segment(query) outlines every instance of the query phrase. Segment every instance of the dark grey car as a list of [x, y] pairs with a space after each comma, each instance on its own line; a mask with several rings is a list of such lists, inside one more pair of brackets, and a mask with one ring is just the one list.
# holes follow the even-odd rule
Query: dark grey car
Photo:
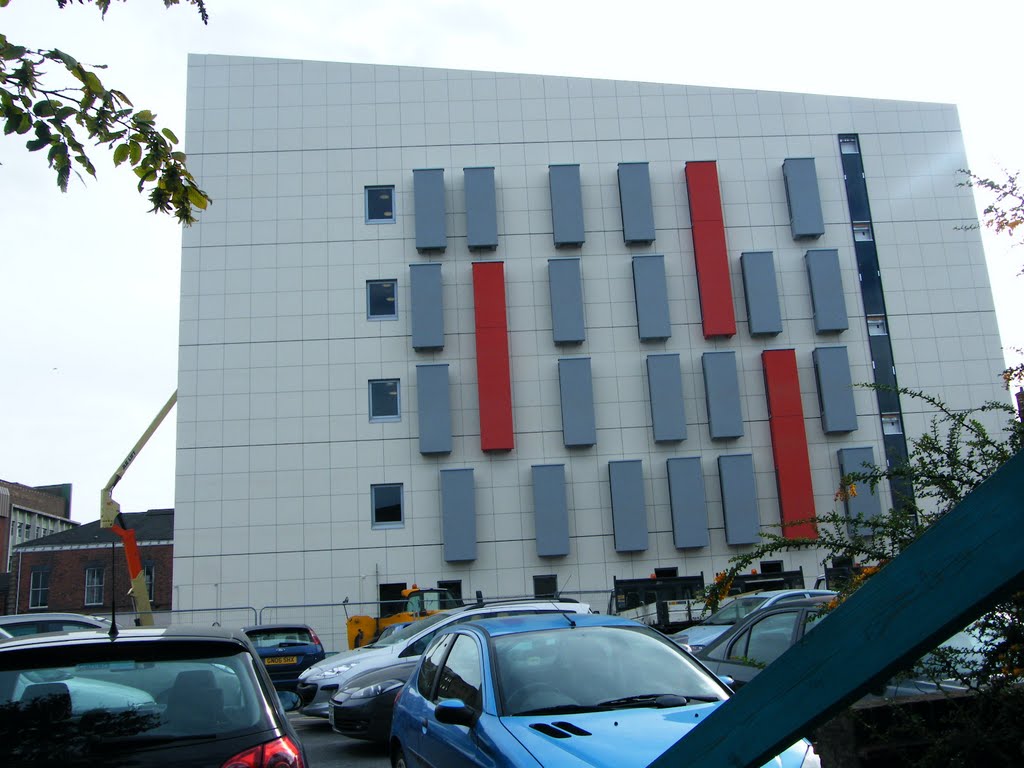
[[0, 741], [3, 745], [3, 766], [88, 766], [208, 768], [242, 765], [255, 767], [307, 768], [304, 752], [284, 708], [296, 709], [300, 701], [295, 693], [276, 693], [256, 650], [242, 632], [210, 627], [174, 627], [170, 628], [136, 628], [113, 632], [76, 632], [16, 638], [0, 642]]

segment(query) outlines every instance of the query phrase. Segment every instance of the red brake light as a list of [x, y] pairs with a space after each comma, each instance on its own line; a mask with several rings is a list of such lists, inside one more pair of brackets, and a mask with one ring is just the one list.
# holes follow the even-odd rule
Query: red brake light
[[322, 647], [322, 643], [316, 633], [310, 628], [309, 633], [314, 644]]
[[305, 768], [299, 748], [291, 738], [286, 736], [268, 743], [249, 749], [234, 756], [223, 764], [221, 768]]

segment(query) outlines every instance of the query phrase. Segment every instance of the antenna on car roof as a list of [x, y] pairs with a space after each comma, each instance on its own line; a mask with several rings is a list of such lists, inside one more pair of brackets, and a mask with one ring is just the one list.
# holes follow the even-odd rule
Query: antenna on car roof
[[[559, 611], [569, 624], [571, 628], [576, 628], [576, 623], [572, 618], [568, 610], [561, 609]], [[553, 595], [554, 601], [561, 601], [561, 589], [555, 591]], [[575, 574], [571, 572], [566, 582], [566, 587]]]
[[115, 640], [118, 635], [118, 630], [116, 620], [116, 597], [117, 593], [116, 576], [117, 571], [116, 562], [116, 543], [113, 539], [111, 542], [112, 552], [112, 576], [111, 599], [111, 626], [108, 634], [111, 640]]

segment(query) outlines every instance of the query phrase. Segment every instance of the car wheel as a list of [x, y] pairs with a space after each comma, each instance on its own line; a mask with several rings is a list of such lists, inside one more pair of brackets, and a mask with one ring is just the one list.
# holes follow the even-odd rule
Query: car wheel
[[408, 768], [408, 765], [404, 753], [401, 748], [396, 746], [392, 754], [391, 760], [392, 768]]

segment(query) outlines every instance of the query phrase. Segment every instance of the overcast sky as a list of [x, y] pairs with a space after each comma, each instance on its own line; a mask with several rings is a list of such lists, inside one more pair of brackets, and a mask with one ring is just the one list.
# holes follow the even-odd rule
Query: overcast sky
[[[860, 0], [856, 3], [806, 2], [672, 2], [399, 0], [379, 4], [346, 0], [207, 0], [211, 23], [205, 27], [192, 7], [163, 8], [161, 0], [114, 2], [104, 22], [93, 5], [58, 10], [56, 0], [14, 0], [0, 12], [0, 30], [12, 43], [65, 50], [85, 63], [108, 64], [103, 84], [126, 92], [137, 107], [156, 111], [159, 122], [183, 136], [187, 53], [193, 52], [517, 72], [943, 102], [958, 105], [970, 165], [982, 174], [1024, 168], [1020, 134], [1024, 113], [1018, 90], [1018, 42], [1024, 26], [1024, 2], [979, 3]], [[30, 485], [73, 483], [73, 518], [83, 523], [99, 518], [99, 492], [176, 386], [180, 230], [173, 220], [150, 215], [129, 170], [114, 170], [105, 157], [95, 158], [100, 177], [60, 195], [42, 154], [27, 154], [23, 137], [0, 137], [0, 425], [0, 479]], [[126, 512], [174, 506], [174, 412], [119, 484], [115, 497]], [[1008, 240], [985, 237], [1004, 346], [1024, 346], [1021, 303], [1023, 251], [1010, 249]]]

